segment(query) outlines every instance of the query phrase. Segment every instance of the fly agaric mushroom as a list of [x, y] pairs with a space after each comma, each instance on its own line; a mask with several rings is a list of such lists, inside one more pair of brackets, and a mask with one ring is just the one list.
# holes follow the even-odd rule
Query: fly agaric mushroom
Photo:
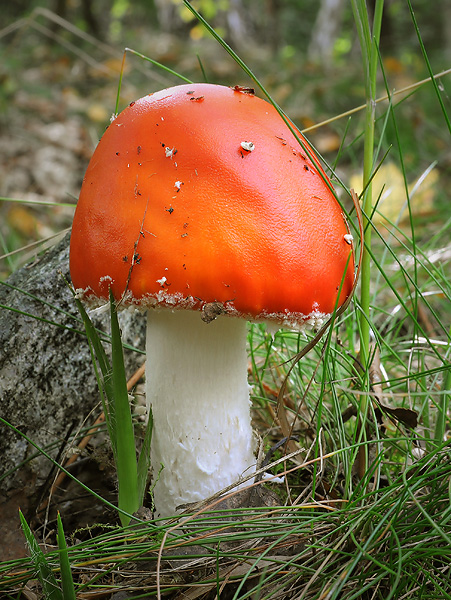
[[318, 160], [306, 142], [307, 154], [273, 106], [243, 88], [204, 84], [188, 84], [162, 90], [134, 102], [114, 119], [101, 139], [87, 169], [73, 223], [70, 254], [71, 277], [79, 296], [92, 303], [107, 301], [110, 288], [118, 303], [148, 308], [146, 384], [148, 404], [152, 407], [154, 422], [152, 457], [156, 514], [173, 515], [178, 505], [202, 500], [255, 469], [254, 444], [250, 415], [249, 385], [247, 381], [246, 320], [274, 322], [278, 326], [298, 329], [321, 324], [350, 294], [354, 280], [351, 237], [341, 209]]

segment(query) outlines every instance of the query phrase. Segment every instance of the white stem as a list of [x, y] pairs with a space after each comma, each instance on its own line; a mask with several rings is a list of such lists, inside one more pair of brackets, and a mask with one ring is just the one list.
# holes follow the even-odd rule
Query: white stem
[[[202, 322], [200, 312], [190, 311], [148, 310], [146, 380], [147, 402], [152, 408], [154, 423], [152, 446], [152, 463], [156, 512], [158, 516], [174, 515], [178, 505], [202, 500], [236, 481], [243, 473], [255, 469], [254, 444], [250, 418], [249, 386], [247, 379], [246, 320], [221, 316], [209, 324]], [[164, 468], [155, 482], [161, 463]]]

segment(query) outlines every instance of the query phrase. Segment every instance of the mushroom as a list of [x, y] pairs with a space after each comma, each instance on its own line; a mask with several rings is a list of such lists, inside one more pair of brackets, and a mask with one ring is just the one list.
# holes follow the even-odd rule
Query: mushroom
[[152, 456], [156, 515], [174, 515], [179, 505], [203, 500], [255, 470], [255, 444], [251, 425], [246, 346], [247, 320], [273, 322], [277, 326], [298, 329], [320, 325], [350, 294], [354, 277], [351, 239], [345, 218], [319, 161], [300, 133], [301, 145], [273, 106], [242, 88], [205, 84], [190, 84], [169, 88], [146, 96], [131, 104], [112, 121], [96, 148], [85, 175], [73, 223], [70, 253], [71, 278], [79, 295], [92, 304], [107, 302], [110, 288], [119, 304], [147, 309], [146, 395], [154, 417]]

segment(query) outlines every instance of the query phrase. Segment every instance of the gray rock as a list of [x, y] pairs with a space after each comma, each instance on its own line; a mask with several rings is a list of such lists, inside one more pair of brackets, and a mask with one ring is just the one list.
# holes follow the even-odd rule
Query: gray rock
[[[4, 284], [0, 284], [0, 416], [6, 420], [41, 447], [48, 448], [51, 456], [56, 457], [66, 437], [77, 430], [83, 421], [98, 404], [100, 399], [90, 354], [84, 331], [75, 303], [63, 277], [69, 282], [69, 234], [57, 245], [30, 264], [18, 270]], [[25, 486], [39, 487], [45, 480], [52, 466], [44, 457], [35, 458], [19, 470], [7, 474], [36, 453], [36, 449], [9, 427], [0, 422], [0, 491], [2, 495], [10, 490]], [[126, 311], [119, 316], [124, 342], [141, 351], [126, 350], [126, 371], [129, 376], [142, 364], [145, 341], [145, 320], [142, 314]], [[104, 331], [109, 331], [109, 313], [92, 319], [96, 326]]]

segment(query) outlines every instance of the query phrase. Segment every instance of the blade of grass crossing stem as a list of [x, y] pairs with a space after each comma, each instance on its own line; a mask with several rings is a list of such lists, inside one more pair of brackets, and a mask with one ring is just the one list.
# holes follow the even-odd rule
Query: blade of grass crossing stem
[[60, 571], [61, 573], [62, 588], [64, 600], [76, 600], [76, 596], [74, 586], [67, 547], [60, 513], [58, 511], [57, 518], [57, 542], [59, 550]]
[[[362, 210], [364, 217], [364, 248], [361, 269], [361, 288], [360, 307], [361, 311], [360, 326], [360, 360], [364, 367], [366, 375], [365, 388], [369, 391], [370, 351], [370, 320], [369, 315], [370, 307], [371, 241], [372, 228], [368, 218], [372, 213], [372, 185], [371, 181], [374, 164], [374, 144], [376, 84], [378, 53], [383, 7], [383, 0], [376, 0], [374, 11], [373, 26], [371, 31], [369, 16], [365, 0], [352, 0], [352, 7], [362, 53], [362, 61], [365, 79], [366, 103], [364, 142], [363, 189], [367, 188], [362, 198]], [[356, 442], [364, 442], [369, 401], [369, 396], [365, 394], [361, 395], [359, 427]], [[363, 464], [359, 458], [359, 471], [363, 472], [368, 467], [368, 452], [367, 445], [363, 445], [362, 450], [365, 454]]]
[[19, 509], [19, 515], [22, 528], [34, 567], [37, 576], [42, 586], [44, 596], [46, 600], [64, 600], [63, 593], [59, 587], [52, 569], [39, 545], [36, 540], [22, 512]]
[[[118, 498], [119, 508], [129, 513], [137, 511], [140, 506], [138, 491], [138, 478], [134, 431], [127, 387], [121, 336], [114, 297], [110, 291], [111, 326], [112, 340], [112, 371], [111, 375], [113, 392], [113, 400], [115, 408], [115, 429], [117, 449], [117, 456]], [[127, 525], [130, 519], [121, 513], [121, 519], [123, 526]]]

